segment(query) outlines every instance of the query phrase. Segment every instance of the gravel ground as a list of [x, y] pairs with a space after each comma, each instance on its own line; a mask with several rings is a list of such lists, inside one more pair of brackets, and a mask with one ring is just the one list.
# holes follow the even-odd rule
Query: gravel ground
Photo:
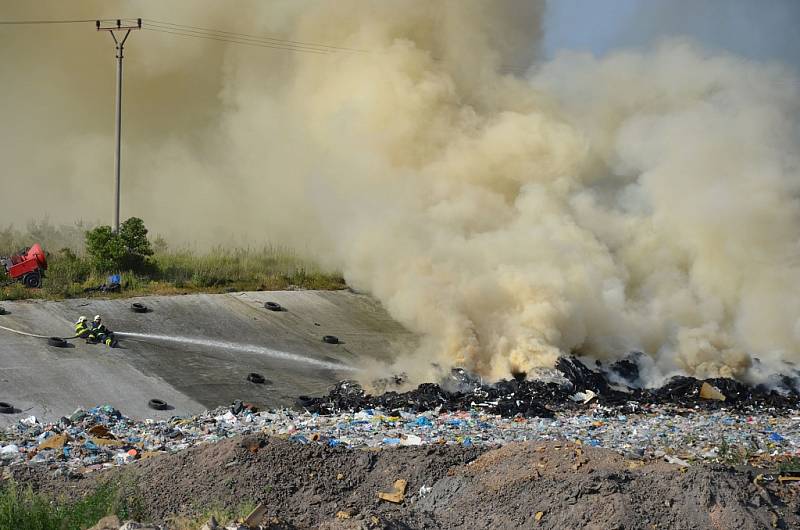
[[[175, 454], [166, 454], [76, 480], [52, 476], [44, 466], [15, 467], [14, 478], [47, 493], [76, 497], [107, 481], [132, 484], [149, 521], [162, 523], [174, 515], [198, 513], [213, 505], [233, 508], [247, 502], [264, 502], [275, 528], [525, 528], [650, 529], [662, 528], [727, 529], [800, 528], [800, 487], [774, 484], [754, 485], [753, 473], [718, 466], [696, 465], [686, 468], [659, 460], [649, 461], [629, 458], [612, 451], [568, 442], [534, 442], [512, 443], [499, 448], [432, 445], [378, 449], [351, 449], [313, 444], [304, 445], [274, 436], [263, 435], [231, 438], [214, 444], [203, 444]], [[378, 499], [377, 492], [390, 491], [396, 479], [408, 481], [405, 498], [397, 504]]]

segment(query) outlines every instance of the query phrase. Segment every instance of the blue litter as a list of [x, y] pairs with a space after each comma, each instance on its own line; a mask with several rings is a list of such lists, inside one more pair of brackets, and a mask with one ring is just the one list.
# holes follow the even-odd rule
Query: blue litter
[[771, 441], [780, 442], [785, 440], [785, 438], [779, 434], [772, 432], [774, 433], [770, 434], [769, 438]]

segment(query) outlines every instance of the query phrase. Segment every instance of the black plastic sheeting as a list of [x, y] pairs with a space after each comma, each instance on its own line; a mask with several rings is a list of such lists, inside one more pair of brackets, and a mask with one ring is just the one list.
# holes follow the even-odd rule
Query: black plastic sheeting
[[[448, 377], [440, 383], [423, 383], [413, 390], [405, 392], [387, 391], [377, 395], [370, 395], [355, 381], [340, 381], [323, 397], [300, 396], [298, 404], [310, 412], [325, 415], [379, 408], [386, 411], [418, 413], [430, 410], [451, 411], [481, 409], [488, 413], [509, 417], [518, 416], [551, 418], [558, 410], [573, 410], [588, 407], [583, 402], [569, 399], [579, 392], [593, 391], [597, 396], [588, 404], [598, 404], [612, 410], [623, 409], [633, 411], [658, 405], [675, 405], [688, 408], [770, 409], [784, 409], [796, 407], [798, 403], [798, 379], [783, 375], [772, 389], [762, 385], [753, 387], [732, 379], [719, 378], [704, 380], [682, 376], [675, 376], [660, 388], [650, 389], [635, 388], [618, 383], [623, 380], [635, 383], [639, 377], [639, 369], [634, 356], [605, 367], [598, 364], [598, 370], [591, 369], [577, 358], [560, 358], [555, 366], [568, 382], [562, 384], [524, 379], [524, 374], [515, 374], [514, 379], [487, 384], [460, 368], [453, 369]], [[700, 388], [705, 381], [725, 394], [726, 401], [700, 399]], [[381, 381], [379, 389], [388, 383], [401, 384], [404, 376], [395, 376]]]

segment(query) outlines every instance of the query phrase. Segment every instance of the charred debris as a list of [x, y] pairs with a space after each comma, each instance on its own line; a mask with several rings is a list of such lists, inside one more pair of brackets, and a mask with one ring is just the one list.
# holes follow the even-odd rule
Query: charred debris
[[[800, 380], [797, 376], [780, 376], [771, 387], [763, 384], [751, 386], [730, 378], [700, 379], [677, 375], [658, 388], [643, 388], [635, 386], [640, 380], [637, 355], [608, 365], [597, 364], [594, 370], [575, 357], [561, 357], [554, 368], [561, 377], [551, 381], [527, 379], [525, 373], [515, 374], [513, 378], [489, 384], [463, 369], [455, 368], [439, 383], [423, 383], [413, 390], [402, 392], [390, 390], [374, 395], [368, 394], [359, 383], [351, 380], [340, 381], [330, 389], [327, 395], [319, 397], [299, 396], [298, 405], [310, 412], [325, 415], [373, 409], [395, 412], [419, 413], [431, 410], [447, 412], [476, 409], [506, 417], [516, 416], [550, 418], [558, 411], [577, 410], [591, 405], [612, 414], [645, 411], [658, 407], [670, 407], [675, 414], [690, 409], [712, 409], [725, 408], [746, 412], [776, 412], [793, 408], [798, 404]], [[402, 385], [402, 375], [376, 382], [377, 389]]]

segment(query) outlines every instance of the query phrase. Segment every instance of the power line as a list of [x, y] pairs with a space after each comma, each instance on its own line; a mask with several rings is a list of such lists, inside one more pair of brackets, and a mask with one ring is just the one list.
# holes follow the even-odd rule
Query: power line
[[[346, 52], [353, 53], [377, 53], [370, 50], [294, 40], [222, 30], [149, 19], [142, 19], [147, 23], [141, 29], [184, 37], [190, 37], [242, 45], [321, 55]], [[94, 22], [98, 19], [75, 19], [73, 20], [32, 20], [0, 21], [0, 25], [69, 24]], [[509, 65], [500, 65], [500, 69], [520, 74], [526, 72], [528, 68]], [[103, 22], [118, 19], [99, 19]], [[124, 21], [137, 19], [119, 19]]]
[[[187, 37], [193, 37], [237, 44], [242, 44], [291, 51], [325, 54], [345, 52], [376, 53], [369, 50], [349, 48], [287, 40], [277, 39], [269, 37], [258, 37], [248, 34], [231, 32], [191, 26], [151, 21], [147, 19], [142, 19], [152, 27], [143, 26], [143, 29]], [[507, 65], [499, 65], [502, 70], [519, 74], [523, 74], [527, 71], [526, 67]], [[163, 24], [170, 24], [177, 27], [170, 27]], [[198, 29], [181, 29], [181, 27], [192, 28]], [[434, 58], [438, 62], [443, 62], [439, 59]]]
[[199, 27], [149, 19], [144, 19], [145, 22], [156, 25], [166, 26], [170, 26], [174, 29], [178, 29], [195, 30], [208, 33], [223, 34], [235, 37], [245, 37], [274, 42], [280, 44], [288, 44], [306, 47], [321, 48], [332, 50], [343, 51], [366, 53], [370, 53], [370, 50], [307, 42], [290, 40], [258, 35]]
[[307, 45], [291, 44], [253, 37], [232, 35], [196, 30], [182, 29], [159, 25], [155, 25], [148, 22], [145, 26], [146, 29], [157, 30], [190, 36], [209, 37], [237, 42], [261, 44], [269, 46], [279, 47], [282, 49], [291, 49], [301, 51], [308, 51], [320, 53], [331, 53], [335, 50]]
[[[82, 23], [86, 23], [90, 22], [94, 23], [97, 19], [86, 19], [84, 20], [28, 20], [6, 21], [0, 21], [0, 25], [28, 25], [51, 24], [63, 24]], [[104, 20], [110, 20], [109, 18]]]
[[311, 53], [319, 55], [327, 55], [328, 52], [307, 50], [278, 46], [274, 46], [260, 43], [234, 40], [214, 37], [213, 36], [192, 34], [176, 32], [153, 28], [143, 27], [142, 30], [164, 33], [193, 38], [198, 38], [230, 43], [246, 45], [265, 48], [278, 49], [288, 51], [307, 53]]
[[277, 41], [272, 39], [246, 36], [239, 36], [232, 34], [217, 33], [206, 31], [177, 28], [163, 25], [156, 25], [152, 23], [147, 23], [150, 29], [158, 29], [164, 31], [170, 31], [182, 34], [198, 36], [210, 37], [241, 42], [262, 44], [272, 46], [277, 46], [283, 49], [293, 49], [301, 51], [309, 51], [328, 54], [338, 52], [337, 50], [309, 45], [291, 44], [292, 43]]

